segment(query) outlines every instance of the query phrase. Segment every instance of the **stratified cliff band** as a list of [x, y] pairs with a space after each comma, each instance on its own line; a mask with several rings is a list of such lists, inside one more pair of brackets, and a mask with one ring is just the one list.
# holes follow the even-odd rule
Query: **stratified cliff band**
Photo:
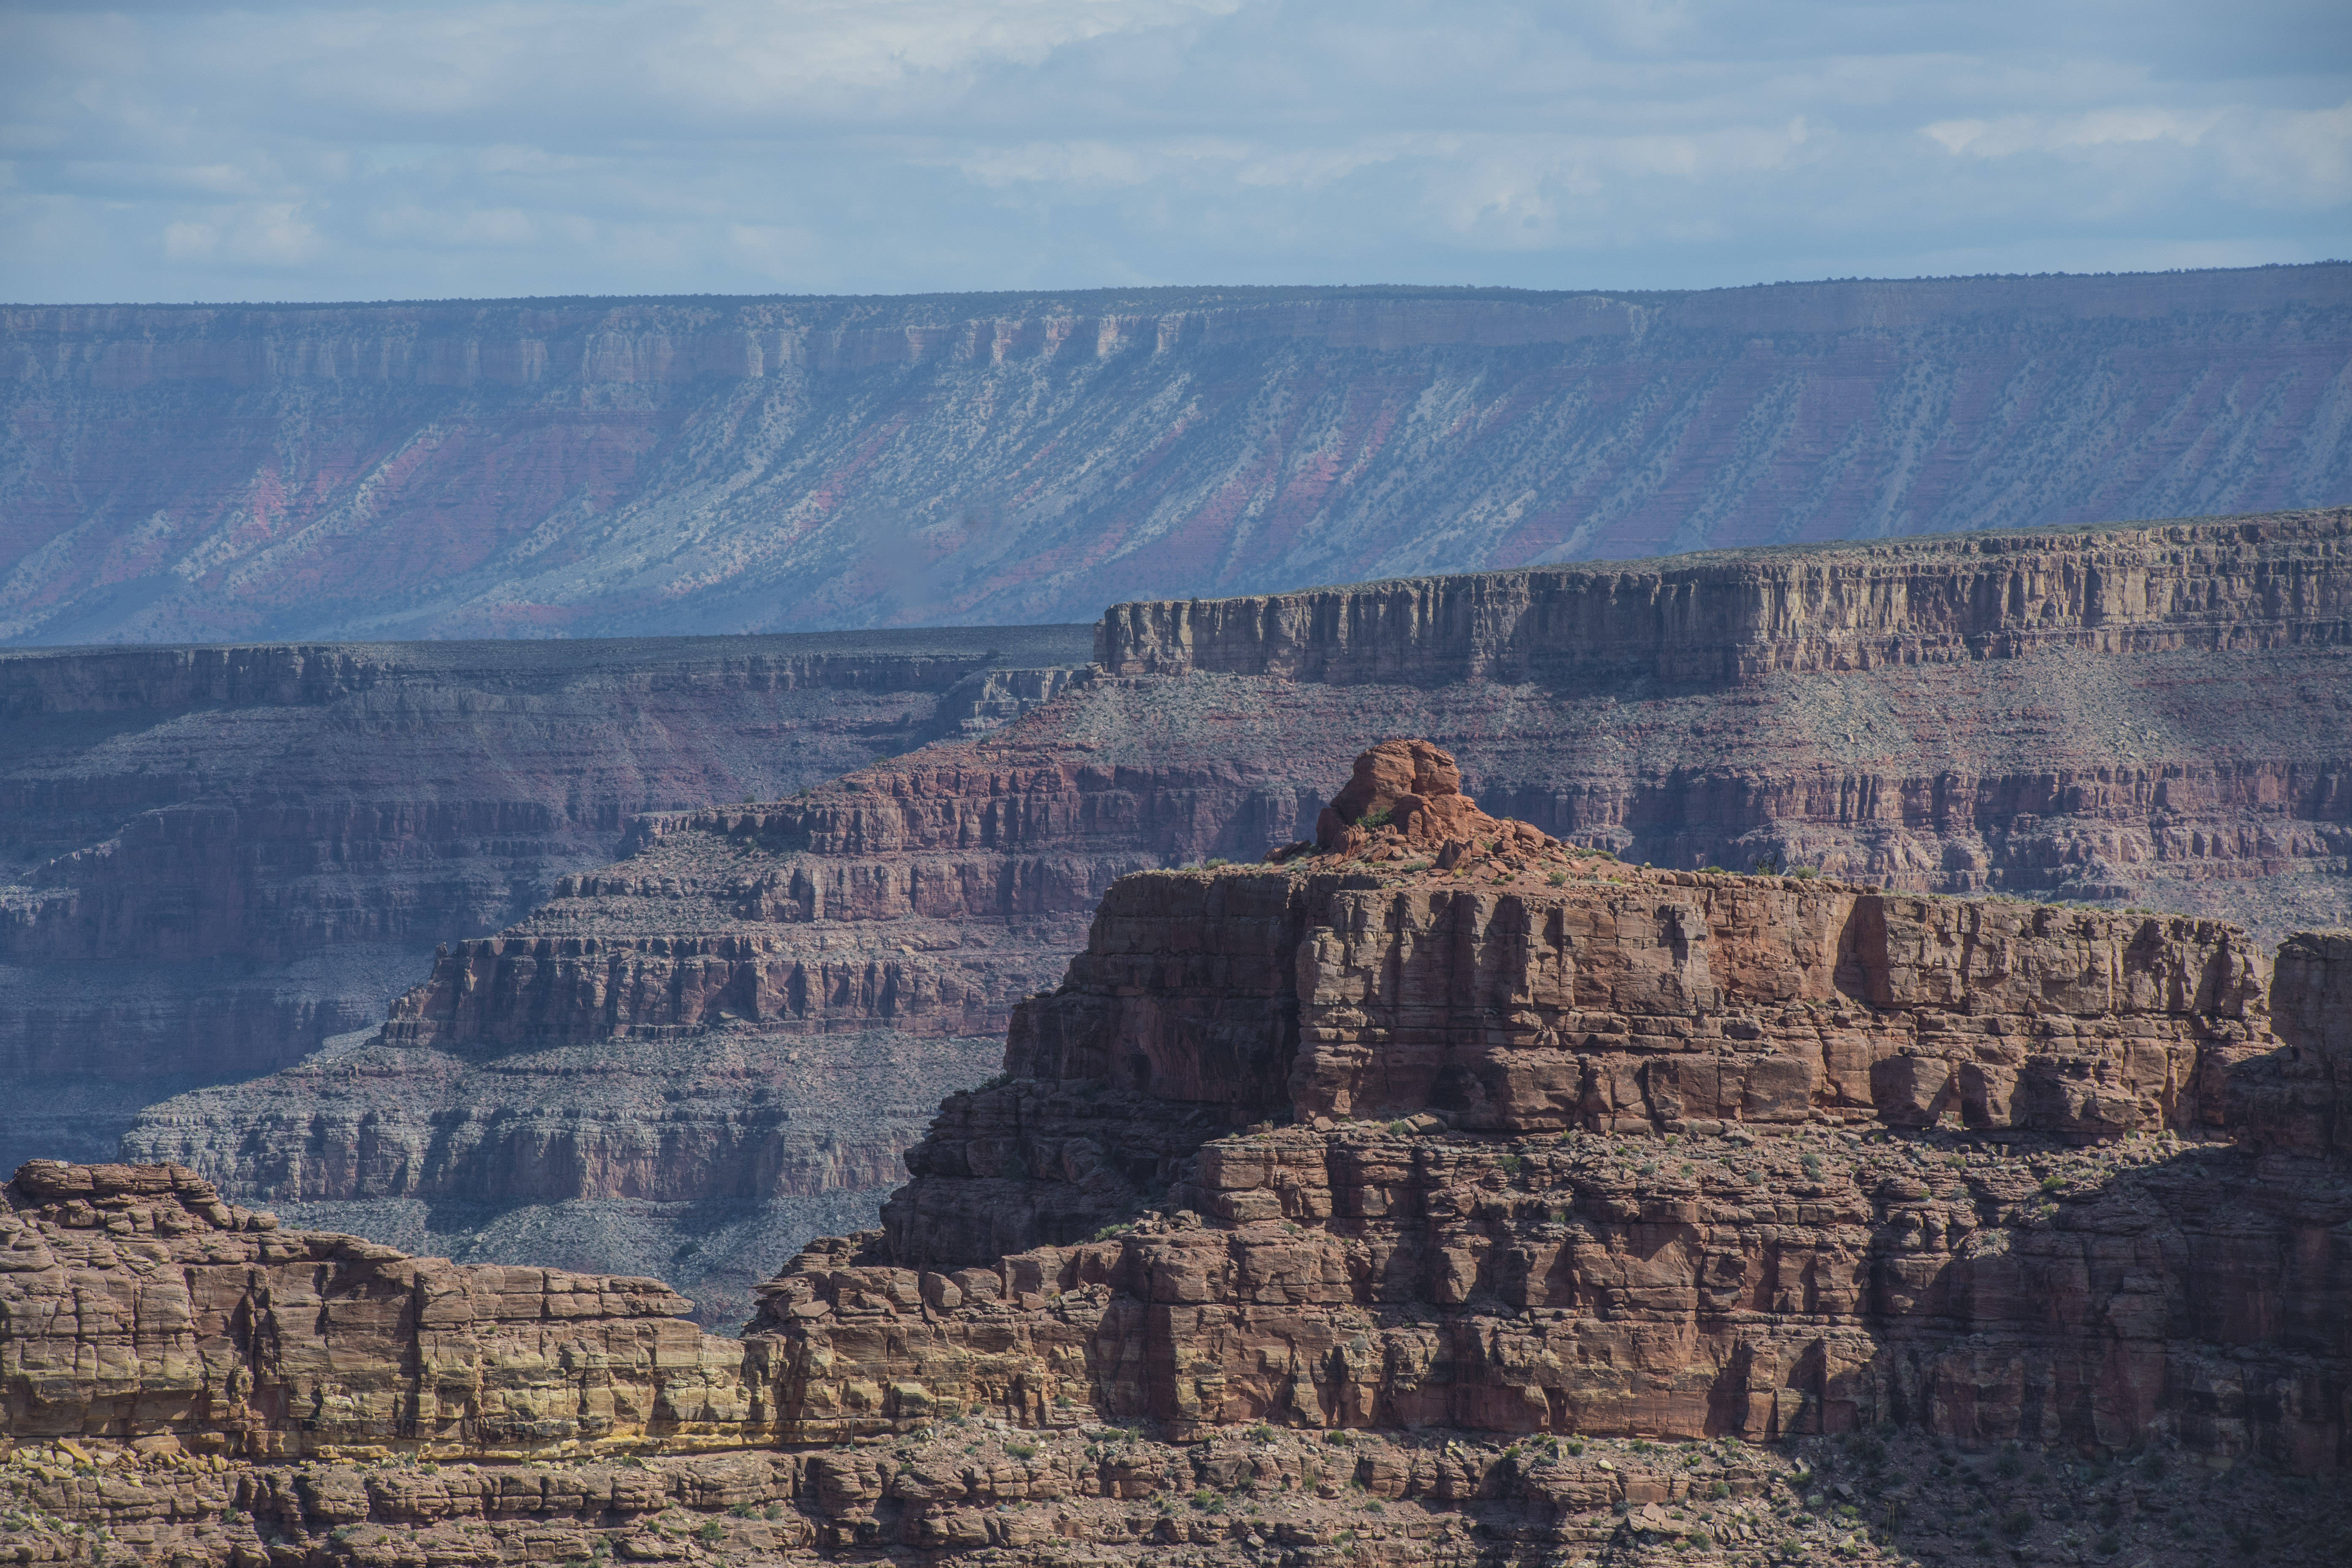
[[1408, 728], [1460, 757], [1479, 799], [1554, 837], [1664, 867], [1801, 868], [1915, 893], [2008, 893], [2237, 921], [2268, 950], [2291, 931], [2352, 921], [2352, 643], [2347, 642], [2347, 514], [2341, 512], [1748, 553], [1630, 568], [1559, 568], [1227, 601], [1119, 606], [1097, 628], [1103, 667], [1039, 677], [1051, 698], [1001, 728], [928, 747], [790, 799], [644, 818], [627, 861], [560, 880], [551, 900], [499, 935], [452, 942], [373, 1040], [266, 1078], [173, 1099], [142, 1114], [125, 1152], [196, 1167], [241, 1202], [288, 1205], [306, 1221], [477, 1259], [665, 1274], [719, 1324], [740, 1323], [776, 1251], [820, 1231], [866, 1225], [936, 1097], [985, 1076], [1014, 1003], [1053, 980], [1117, 877], [1311, 837], [1326, 795], [1368, 733]]
[[[1062, 985], [1016, 1007], [1002, 1081], [950, 1097], [878, 1232], [811, 1246], [764, 1289], [759, 1319], [731, 1345], [675, 1321], [685, 1303], [655, 1283], [451, 1267], [244, 1213], [181, 1168], [26, 1166], [10, 1186], [0, 1318], [0, 1406], [18, 1455], [12, 1538], [51, 1559], [64, 1523], [125, 1522], [173, 1561], [336, 1563], [466, 1544], [478, 1563], [545, 1552], [780, 1563], [899, 1549], [982, 1562], [1121, 1562], [1186, 1547], [1199, 1563], [1642, 1561], [1907, 1560], [1990, 1546], [1989, 1490], [2016, 1550], [2055, 1549], [2078, 1508], [2097, 1508], [2105, 1556], [2200, 1560], [2156, 1481], [2185, 1463], [2237, 1468], [2205, 1521], [2281, 1563], [2325, 1563], [2352, 1539], [2340, 1479], [2352, 1452], [2352, 1059], [2335, 1016], [2352, 975], [2352, 937], [2298, 935], [2275, 967], [2227, 923], [1902, 894], [1822, 879], [1633, 868], [1477, 809], [1442, 748], [1398, 741], [1362, 756], [1319, 836], [1264, 867], [1140, 873], [1113, 885]], [[375, 1473], [302, 1459], [393, 1460]]]

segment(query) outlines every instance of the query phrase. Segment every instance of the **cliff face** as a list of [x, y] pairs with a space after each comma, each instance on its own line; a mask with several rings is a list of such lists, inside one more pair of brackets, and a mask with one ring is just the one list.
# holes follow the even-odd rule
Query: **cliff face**
[[1725, 1565], [1800, 1554], [1884, 1563], [1966, 1554], [1994, 1523], [2017, 1549], [2057, 1551], [2076, 1520], [2165, 1568], [2199, 1562], [2215, 1531], [2300, 1568], [2352, 1542], [2339, 1476], [2352, 1455], [2352, 1179], [2299, 1141], [2334, 1109], [2327, 1027], [2343, 983], [2337, 936], [2296, 937], [2270, 984], [2245, 933], [2221, 922], [1903, 895], [1844, 883], [1633, 868], [1462, 806], [1435, 845], [1402, 801], [1459, 775], [1427, 746], [1410, 789], [1339, 798], [1347, 843], [1280, 867], [1146, 872], [1114, 883], [1061, 985], [1016, 1005], [1003, 1081], [949, 1096], [880, 1231], [811, 1245], [769, 1284], [741, 1341], [698, 1334], [657, 1282], [453, 1266], [234, 1209], [184, 1168], [26, 1166], [7, 1190], [0, 1266], [0, 1485], [14, 1504], [0, 1536], [45, 1554], [99, 1522], [152, 1554], [200, 1563], [580, 1557], [797, 1563], [909, 1549], [939, 1559], [1281, 1563], [1310, 1552], [1391, 1564], [1507, 1564], [1572, 1552]]
[[1854, 282], [1622, 297], [1441, 290], [1186, 290], [893, 300], [584, 300], [310, 307], [16, 308], [1, 313], [0, 639], [24, 641], [692, 632], [1089, 618], [1111, 600], [1262, 592], [1307, 583], [1763, 543], [2342, 503], [2352, 478], [2343, 440], [2352, 270], [2338, 265], [2161, 276]]
[[1113, 605], [1097, 626], [1096, 662], [1117, 674], [1172, 673], [1198, 669], [1349, 684], [1439, 684], [1467, 680], [1555, 682], [1636, 672], [1668, 681], [1731, 682], [1777, 672], [1809, 673], [2011, 657], [2062, 647], [2112, 653], [2335, 646], [2352, 638], [2352, 545], [2342, 512], [2313, 512], [2168, 525], [1984, 536], [1948, 541], [1689, 557], [1654, 568], [1559, 569], [1402, 581], [1257, 597]]
[[656, 1280], [585, 1278], [531, 1268], [465, 1268], [346, 1237], [279, 1230], [276, 1219], [223, 1204], [209, 1185], [180, 1167], [76, 1166], [31, 1162], [6, 1188], [5, 1275], [1, 1277], [0, 1415], [11, 1438], [184, 1436], [197, 1451], [263, 1458], [402, 1441], [469, 1453], [709, 1433], [739, 1438], [754, 1414], [743, 1398], [742, 1346], [705, 1337], [677, 1317], [688, 1304]]
[[1067, 671], [1035, 667], [1085, 658], [1084, 634], [1019, 630], [610, 644], [343, 646], [85, 650], [0, 657], [0, 1064], [18, 1090], [0, 1117], [0, 1155], [106, 1155], [138, 1107], [197, 1082], [253, 1077], [302, 1058], [328, 1037], [370, 1026], [445, 939], [497, 930], [545, 895], [561, 874], [609, 859], [639, 811], [716, 798], [781, 795], [941, 735], [985, 730], [1042, 699]]
[[[2352, 1337], [2334, 1306], [2352, 1286], [2352, 1184], [2298, 1140], [2284, 1105], [2325, 1117], [2336, 1093], [2271, 1032], [2260, 959], [2242, 931], [2216, 922], [1910, 897], [1811, 880], [1633, 871], [1528, 835], [1454, 843], [1444, 872], [1381, 836], [1315, 870], [1157, 873], [1118, 883], [1062, 988], [1022, 1004], [1006, 1049], [1012, 1082], [952, 1098], [862, 1254], [821, 1243], [773, 1284], [751, 1332], [779, 1335], [800, 1393], [784, 1426], [809, 1440], [880, 1429], [908, 1414], [851, 1391], [906, 1385], [1045, 1420], [1058, 1401], [1196, 1438], [1243, 1423], [1768, 1440], [1895, 1423], [1981, 1447], [2016, 1441], [2124, 1448], [2159, 1434], [2205, 1452], [2330, 1470], [2352, 1462]], [[2281, 1011], [2324, 1016], [2340, 973], [2283, 964]]]

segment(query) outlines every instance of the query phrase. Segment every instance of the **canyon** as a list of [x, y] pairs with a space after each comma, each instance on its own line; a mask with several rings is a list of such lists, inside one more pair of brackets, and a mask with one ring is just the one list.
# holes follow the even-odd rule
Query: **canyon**
[[1449, 289], [1172, 289], [873, 299], [562, 300], [301, 306], [9, 306], [0, 312], [0, 641], [25, 644], [642, 636], [1092, 619], [1109, 602], [1252, 595], [1312, 584], [1757, 545], [2341, 504], [2352, 498], [2352, 266], [2331, 264], [2143, 275], [1832, 281], [1691, 292], [1549, 293]]
[[[1424, 741], [1376, 747], [1276, 862], [1131, 872], [1112, 881], [1059, 984], [1013, 1003], [1000, 1079], [948, 1096], [877, 1230], [813, 1242], [767, 1283], [740, 1339], [703, 1333], [660, 1283], [417, 1258], [348, 1236], [290, 1230], [177, 1164], [25, 1165], [0, 1195], [4, 1537], [24, 1562], [340, 1563], [547, 1560], [802, 1562], [909, 1551], [937, 1561], [1459, 1563], [1914, 1562], [2012, 1552], [2190, 1563], [2224, 1546], [2284, 1564], [2336, 1562], [2352, 1539], [2343, 1474], [2352, 1444], [2352, 1038], [2341, 1026], [2352, 938], [2298, 933], [2277, 954], [2229, 921], [1908, 892], [1832, 879], [1641, 868], [1479, 809], [1453, 755]], [[403, 1007], [412, 1026], [453, 1011], [430, 993]]]
[[783, 796], [893, 752], [1005, 721], [1087, 656], [1086, 627], [568, 644], [418, 644], [86, 649], [0, 654], [0, 1060], [15, 1091], [0, 1114], [0, 1158], [106, 1159], [141, 1107], [201, 1083], [245, 1079], [301, 1060], [335, 1035], [371, 1029], [446, 939], [496, 931], [540, 901], [562, 875], [609, 861], [644, 810], [720, 799]]
[[1104, 894], [1122, 875], [1218, 858], [1250, 860], [1304, 838], [1368, 736], [1421, 733], [1459, 759], [1467, 788], [1494, 811], [1558, 838], [1664, 868], [1797, 868], [1916, 894], [2022, 896], [2238, 922], [2266, 958], [2285, 937], [2352, 921], [2352, 682], [2346, 681], [2347, 512], [1803, 549], [1394, 584], [1247, 600], [1115, 606], [1085, 668], [1028, 678], [1052, 695], [995, 728], [932, 743], [787, 798], [639, 817], [625, 860], [559, 878], [546, 900], [499, 933], [450, 941], [383, 1023], [294, 1065], [145, 1102], [123, 1134], [123, 1156], [197, 1169], [237, 1203], [270, 1205], [292, 1222], [470, 1260], [660, 1276], [692, 1299], [706, 1327], [745, 1322], [775, 1261], [812, 1237], [870, 1226], [936, 1103], [989, 1076], [1020, 1001], [1056, 982]]

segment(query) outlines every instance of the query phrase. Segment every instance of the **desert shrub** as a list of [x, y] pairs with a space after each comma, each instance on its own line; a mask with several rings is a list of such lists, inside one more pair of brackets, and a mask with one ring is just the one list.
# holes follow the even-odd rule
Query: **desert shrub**
[[699, 1539], [707, 1542], [717, 1542], [723, 1533], [723, 1528], [718, 1520], [712, 1520], [701, 1526], [696, 1532]]
[[1011, 1457], [1017, 1459], [1025, 1460], [1034, 1458], [1039, 1451], [1038, 1447], [1034, 1445], [1023, 1442], [1008, 1442], [1005, 1446], [1005, 1452]]
[[1520, 1173], [1524, 1163], [1523, 1158], [1516, 1153], [1507, 1153], [1501, 1156], [1498, 1163], [1506, 1175], [1516, 1176]]
[[2032, 1514], [2024, 1509], [2015, 1509], [2005, 1515], [2000, 1522], [2003, 1532], [2013, 1538], [2021, 1538], [2031, 1531], [2033, 1521]]
[[1400, 1119], [1387, 1123], [1386, 1131], [1392, 1136], [1402, 1136], [1408, 1135], [1412, 1130], [1406, 1121]]
[[1376, 829], [1389, 825], [1392, 819], [1392, 808], [1383, 807], [1365, 814], [1359, 819], [1357, 825], [1370, 830]]

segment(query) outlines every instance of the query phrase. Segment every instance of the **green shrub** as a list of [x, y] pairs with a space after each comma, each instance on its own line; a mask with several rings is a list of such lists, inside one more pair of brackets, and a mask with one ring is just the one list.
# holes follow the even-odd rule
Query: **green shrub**
[[1035, 1457], [1040, 1449], [1034, 1445], [1018, 1441], [1006, 1443], [1005, 1451], [1010, 1457], [1025, 1461]]
[[723, 1528], [716, 1519], [704, 1523], [696, 1533], [703, 1542], [709, 1542], [718, 1541], [723, 1533]]
[[1498, 1163], [1503, 1172], [1509, 1176], [1517, 1176], [1520, 1172], [1524, 1163], [1523, 1157], [1515, 1153], [1507, 1153], [1501, 1156]]
[[1406, 1121], [1400, 1119], [1387, 1123], [1386, 1131], [1392, 1136], [1405, 1136], [1411, 1132], [1410, 1125]]
[[2002, 1531], [2013, 1539], [2021, 1538], [2031, 1531], [2033, 1522], [2032, 1514], [2024, 1509], [2016, 1509], [2005, 1515], [2001, 1521]]
[[1392, 819], [1393, 813], [1392, 808], [1383, 807], [1365, 814], [1358, 819], [1357, 825], [1368, 830], [1373, 830], [1389, 825]]

